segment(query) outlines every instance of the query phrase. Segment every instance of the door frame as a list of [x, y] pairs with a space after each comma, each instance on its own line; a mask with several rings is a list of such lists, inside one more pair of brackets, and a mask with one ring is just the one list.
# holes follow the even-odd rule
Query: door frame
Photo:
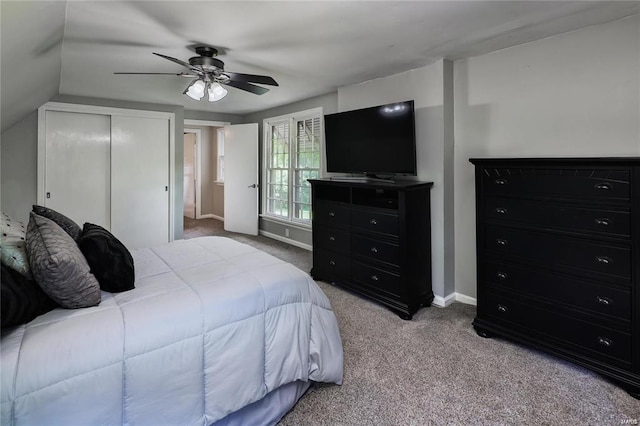
[[46, 111], [52, 111], [95, 114], [114, 116], [119, 116], [168, 119], [169, 123], [169, 174], [168, 178], [169, 200], [169, 241], [174, 241], [175, 193], [175, 114], [168, 112], [131, 109], [59, 102], [47, 102], [38, 108], [38, 133], [37, 156], [37, 195], [36, 200], [37, 204], [44, 205], [45, 201], [46, 153]]
[[201, 174], [201, 153], [201, 129], [194, 129], [185, 127], [183, 130], [183, 134], [189, 133], [190, 134], [195, 134], [196, 138], [195, 165], [196, 169], [195, 176], [196, 183], [194, 189], [196, 193], [196, 205], [195, 218], [199, 220], [202, 216], [201, 209], [201, 191], [202, 193], [201, 182], [202, 177]]

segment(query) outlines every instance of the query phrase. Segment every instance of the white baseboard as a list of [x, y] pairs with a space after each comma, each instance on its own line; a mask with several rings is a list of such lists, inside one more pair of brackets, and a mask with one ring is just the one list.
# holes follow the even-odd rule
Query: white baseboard
[[451, 304], [455, 301], [462, 303], [476, 306], [477, 304], [476, 299], [459, 293], [452, 293], [447, 296], [443, 298], [443, 297], [439, 296], [435, 296], [432, 304], [433, 306], [445, 308]]
[[285, 237], [275, 234], [261, 230], [260, 229], [259, 234], [263, 236], [287, 243], [294, 246], [302, 248], [309, 251], [312, 251], [312, 246], [308, 244], [302, 243], [298, 241]]

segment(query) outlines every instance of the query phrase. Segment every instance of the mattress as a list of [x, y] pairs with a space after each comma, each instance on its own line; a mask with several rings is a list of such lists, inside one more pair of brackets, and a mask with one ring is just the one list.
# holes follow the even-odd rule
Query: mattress
[[177, 241], [157, 247], [132, 251], [136, 274], [136, 289], [116, 294], [103, 292], [100, 306], [76, 310], [55, 309], [27, 324], [3, 331], [1, 343], [1, 415], [3, 424], [158, 424], [209, 425], [260, 400], [273, 391], [293, 382], [324, 382], [342, 384], [343, 352], [337, 322], [328, 299], [309, 275], [290, 264], [245, 244], [224, 237], [204, 237]]

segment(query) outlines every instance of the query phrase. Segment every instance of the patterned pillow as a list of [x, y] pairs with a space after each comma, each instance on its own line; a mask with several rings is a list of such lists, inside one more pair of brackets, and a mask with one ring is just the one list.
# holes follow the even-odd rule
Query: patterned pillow
[[115, 237], [110, 232], [98, 225], [88, 223], [84, 223], [83, 232], [77, 242], [78, 246], [85, 257], [90, 267], [92, 272], [100, 284], [101, 289], [108, 292], [121, 292], [133, 289], [135, 280], [134, 265], [133, 259], [127, 248]]
[[0, 240], [0, 252], [1, 262], [24, 275], [30, 279], [32, 277], [27, 257], [26, 246], [25, 225], [21, 222], [13, 219], [8, 215], [2, 212], [0, 220], [0, 229], [2, 234]]
[[38, 316], [55, 309], [58, 305], [44, 293], [37, 283], [2, 263], [1, 268], [1, 293], [0, 298], [1, 304], [0, 317], [1, 328], [22, 324], [29, 322]]
[[69, 234], [74, 241], [77, 241], [78, 237], [80, 236], [82, 231], [79, 225], [72, 220], [66, 216], [52, 209], [42, 206], [37, 205], [33, 205], [32, 209], [37, 215], [42, 216], [49, 219], [53, 221], [60, 226], [63, 230]]
[[51, 220], [31, 212], [26, 234], [27, 252], [32, 273], [36, 281], [45, 293], [61, 306], [69, 309], [93, 306], [99, 304], [101, 300], [101, 294], [99, 284], [91, 272], [88, 264], [74, 240], [59, 226]]

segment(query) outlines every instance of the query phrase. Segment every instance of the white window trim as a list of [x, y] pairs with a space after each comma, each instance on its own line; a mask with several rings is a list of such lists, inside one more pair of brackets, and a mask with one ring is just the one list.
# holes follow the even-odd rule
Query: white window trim
[[[273, 215], [267, 212], [267, 189], [268, 152], [269, 131], [271, 123], [287, 120], [294, 124], [296, 120], [319, 117], [321, 130], [319, 168], [319, 176], [322, 177], [324, 168], [323, 158], [324, 148], [324, 116], [322, 107], [319, 107], [311, 109], [264, 119], [263, 121], [262, 166], [261, 205], [260, 217], [273, 221], [288, 224], [292, 224], [296, 226], [310, 229], [312, 224], [308, 221], [293, 218], [287, 219], [280, 216]], [[293, 188], [292, 181], [293, 177], [290, 173], [288, 185], [291, 191]], [[289, 206], [289, 212], [293, 211], [293, 205], [292, 197], [288, 200]]]

